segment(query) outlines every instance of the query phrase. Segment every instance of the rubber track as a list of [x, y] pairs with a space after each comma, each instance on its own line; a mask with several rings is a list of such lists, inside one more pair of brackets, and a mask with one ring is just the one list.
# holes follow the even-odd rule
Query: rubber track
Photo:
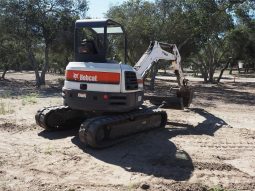
[[[149, 130], [153, 128], [160, 128], [165, 126], [167, 121], [167, 116], [166, 112], [161, 110], [156, 109], [152, 109], [146, 108], [148, 109], [142, 109], [127, 113], [123, 114], [115, 115], [110, 115], [91, 118], [87, 120], [83, 123], [81, 125], [79, 133], [79, 137], [81, 141], [82, 142], [94, 148], [103, 148], [111, 146], [130, 138], [130, 135], [132, 135], [140, 132]], [[112, 134], [111, 129], [109, 134], [108, 134], [107, 138], [103, 139], [103, 141], [99, 142], [96, 139], [98, 131], [100, 128], [104, 128], [109, 125], [113, 125], [120, 124], [124, 122], [128, 122], [125, 124], [129, 124], [129, 120], [131, 121], [140, 120], [145, 118], [149, 119], [151, 117], [157, 115], [161, 115], [161, 121], [159, 126], [157, 127], [152, 127], [148, 128], [145, 123], [141, 129], [141, 127], [137, 129], [137, 128], [133, 126], [128, 128], [129, 132], [126, 131], [127, 129], [124, 130], [124, 134], [119, 134], [123, 132], [122, 131], [121, 127], [116, 130], [115, 128], [115, 132], [119, 135], [114, 137], [110, 134]]]
[[[72, 127], [77, 126], [78, 123], [80, 125], [83, 120], [84, 120], [83, 113], [75, 110], [73, 110], [67, 106], [53, 106], [51, 107], [46, 107], [39, 110], [37, 112], [35, 116], [36, 124], [42, 127], [47, 130], [57, 130], [66, 128], [71, 125]], [[68, 123], [63, 123], [63, 121], [57, 119], [57, 115], [59, 115], [60, 113], [62, 119], [69, 118], [69, 119]], [[54, 124], [52, 124], [49, 120], [50, 115], [52, 119], [52, 115], [56, 115], [56, 120], [54, 120]], [[70, 119], [70, 115], [72, 115], [72, 119]]]

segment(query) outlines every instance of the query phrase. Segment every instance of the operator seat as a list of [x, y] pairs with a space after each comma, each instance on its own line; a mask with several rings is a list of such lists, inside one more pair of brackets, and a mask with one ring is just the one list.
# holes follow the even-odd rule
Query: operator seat
[[83, 39], [79, 48], [79, 53], [82, 54], [97, 54], [98, 52], [97, 48], [94, 41], [93, 40], [89, 40], [85, 39], [84, 40]]

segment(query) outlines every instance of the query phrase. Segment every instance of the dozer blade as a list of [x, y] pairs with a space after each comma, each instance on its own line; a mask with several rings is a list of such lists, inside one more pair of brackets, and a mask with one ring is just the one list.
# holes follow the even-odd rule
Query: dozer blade
[[175, 96], [161, 96], [151, 95], [147, 95], [143, 97], [145, 100], [149, 100], [151, 104], [158, 106], [162, 105], [161, 109], [162, 108], [171, 109], [178, 109], [183, 110], [184, 108], [183, 102], [183, 98]]
[[187, 87], [182, 87], [176, 91], [176, 96], [172, 95], [173, 96], [165, 96], [147, 95], [143, 97], [145, 98], [143, 99], [148, 100], [153, 104], [157, 106], [160, 106], [161, 104], [161, 108], [172, 109], [178, 109], [182, 110], [186, 107], [189, 107], [192, 102], [194, 94], [193, 90], [191, 88]]
[[41, 126], [42, 127], [46, 130], [58, 130], [62, 129], [79, 127], [81, 123], [85, 120], [85, 116], [83, 112], [77, 110], [73, 110], [67, 106], [56, 106], [52, 107], [46, 107], [37, 111], [35, 118], [37, 125]]
[[109, 115], [97, 117], [92, 118], [87, 120], [83, 123], [81, 125], [79, 133], [79, 137], [82, 142], [94, 148], [103, 148], [108, 147], [123, 141], [127, 139], [132, 135], [136, 134], [140, 132], [147, 131], [152, 129], [164, 127], [167, 121], [167, 115], [165, 111], [146, 108], [148, 109], [142, 109], [127, 113], [123, 114], [113, 115]]

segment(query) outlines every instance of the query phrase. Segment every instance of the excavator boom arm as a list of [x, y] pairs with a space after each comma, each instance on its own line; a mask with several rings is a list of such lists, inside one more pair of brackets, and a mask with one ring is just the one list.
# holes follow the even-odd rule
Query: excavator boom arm
[[[134, 68], [141, 77], [144, 78], [146, 74], [154, 64], [158, 62], [160, 60], [164, 60], [171, 61], [174, 71], [177, 77], [178, 84], [181, 88], [181, 86], [186, 86], [186, 81], [183, 74], [180, 63], [181, 59], [181, 57], [178, 50], [176, 45], [174, 44], [161, 43], [156, 41], [151, 42], [151, 43], [149, 47], [134, 67]], [[171, 53], [164, 50], [164, 49], [161, 48], [164, 47], [171, 49]]]

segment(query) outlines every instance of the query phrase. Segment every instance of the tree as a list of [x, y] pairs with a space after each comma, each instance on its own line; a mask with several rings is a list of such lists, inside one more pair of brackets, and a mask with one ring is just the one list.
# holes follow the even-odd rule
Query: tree
[[[154, 16], [155, 10], [154, 4], [149, 2], [140, 0], [134, 1], [130, 0], [118, 6], [111, 7], [107, 14], [108, 17], [113, 19], [125, 26], [126, 31], [128, 38], [128, 60], [131, 65], [134, 65], [138, 60], [146, 49], [149, 44], [151, 40], [155, 39], [156, 32], [154, 27], [156, 21]], [[117, 50], [123, 50], [123, 45], [122, 41], [116, 42]], [[122, 58], [124, 57], [123, 52], [119, 51], [116, 53]]]
[[[203, 59], [203, 64], [209, 51], [217, 51], [212, 53], [212, 60], [216, 56], [220, 56], [220, 48], [214, 46], [220, 44], [218, 40], [216, 44], [212, 44], [212, 41], [223, 37], [226, 31], [233, 27], [231, 17], [226, 11], [228, 7], [224, 3], [213, 0], [183, 0], [179, 1], [165, 0], [158, 0], [154, 3], [150, 3], [145, 1], [134, 1], [130, 0], [121, 5], [112, 7], [109, 11], [107, 15], [117, 20], [127, 27], [129, 46], [129, 61], [133, 64], [139, 59], [149, 43], [149, 41], [155, 40], [178, 44], [177, 45], [182, 57], [183, 62], [193, 55], [197, 54], [200, 58], [200, 63]], [[216, 68], [219, 65], [219, 61], [206, 62], [207, 68], [204, 67], [200, 64], [196, 64], [197, 67], [201, 67], [200, 70], [203, 74], [205, 79], [209, 77], [209, 81], [213, 81], [213, 75]], [[155, 69], [152, 76], [156, 76], [157, 69]], [[216, 64], [217, 66], [211, 66]]]
[[[87, 0], [74, 1], [70, 0], [66, 1], [50, 0], [27, 0], [29, 1], [21, 0], [8, 1], [1, 1], [0, 4], [1, 15], [3, 15], [6, 17], [1, 22], [9, 27], [8, 33], [14, 37], [21, 45], [22, 49], [26, 51], [27, 58], [34, 69], [36, 78], [36, 85], [39, 86], [45, 83], [45, 75], [49, 67], [49, 54], [54, 42], [57, 38], [63, 28], [60, 24], [64, 24], [63, 19], [68, 17], [73, 18], [77, 18], [81, 13], [85, 13], [87, 9]], [[44, 61], [42, 64], [38, 63], [36, 54], [42, 54], [42, 48], [44, 51]], [[69, 19], [68, 21], [73, 21], [73, 19]]]
[[229, 58], [225, 65], [221, 70], [218, 78], [217, 79], [217, 83], [219, 83], [222, 78], [224, 71], [228, 68], [232, 61], [232, 57], [229, 57]]
[[198, 53], [194, 54], [193, 59], [192, 57], [191, 61], [195, 67], [199, 69], [205, 82], [214, 82], [214, 74], [217, 68], [221, 66], [224, 62], [228, 51], [228, 48], [224, 46], [224, 41], [221, 39], [215, 38], [217, 39], [211, 39], [202, 47]]
[[22, 49], [20, 49], [19, 43], [15, 41], [17, 40], [8, 32], [9, 30], [8, 25], [6, 26], [4, 21], [5, 17], [5, 15], [1, 15], [0, 22], [0, 69], [4, 70], [3, 71], [1, 76], [0, 79], [5, 79], [5, 75], [9, 69], [10, 68], [14, 67], [17, 63], [18, 59], [21, 57], [22, 53]]
[[78, 18], [71, 16], [62, 15], [60, 20], [60, 24], [58, 34], [54, 40], [53, 40], [51, 48], [51, 57], [50, 61], [51, 63], [50, 67], [55, 71], [59, 71], [57, 72], [63, 73], [66, 65], [72, 58], [73, 56], [73, 48], [74, 26], [75, 20]]
[[[229, 48], [231, 51], [231, 55], [236, 64], [238, 60], [244, 60], [247, 65], [249, 65], [254, 68], [255, 66], [255, 27], [254, 12], [255, 6], [255, 2], [253, 1], [244, 1], [241, 5], [233, 7], [233, 13], [236, 19], [235, 28], [227, 32], [227, 41]], [[231, 68], [233, 67], [232, 65]]]
[[[225, 69], [227, 58], [232, 57], [234, 63], [239, 59], [243, 59], [247, 63], [255, 65], [254, 61], [255, 59], [255, 25], [254, 16], [255, 2], [251, 0], [240, 0], [236, 1], [230, 0], [223, 1], [215, 0], [182, 0], [178, 1], [168, 0], [157, 0], [154, 2], [143, 0], [128, 0], [121, 4], [111, 7], [106, 16], [119, 22], [125, 26], [128, 38], [128, 62], [133, 66], [143, 54], [150, 42], [154, 40], [177, 44], [179, 50], [182, 57], [182, 63], [190, 66], [189, 60], [192, 60], [191, 65], [198, 68], [205, 80], [213, 83], [214, 73], [217, 68]], [[33, 68], [35, 72], [37, 87], [45, 83], [45, 74], [51, 68], [62, 73], [66, 63], [72, 58], [73, 46], [73, 37], [74, 21], [82, 16], [84, 17], [88, 8], [86, 0], [81, 0], [77, 1], [71, 0], [62, 1], [56, 0], [0, 0], [0, 51], [1, 56], [0, 61], [0, 69], [14, 68], [18, 66], [25, 66], [25, 68]], [[110, 56], [115, 55], [124, 61], [123, 39], [117, 38], [109, 38], [113, 44], [110, 48]], [[152, 81], [158, 70], [155, 67], [152, 73]], [[24, 63], [17, 62], [21, 59]]]

